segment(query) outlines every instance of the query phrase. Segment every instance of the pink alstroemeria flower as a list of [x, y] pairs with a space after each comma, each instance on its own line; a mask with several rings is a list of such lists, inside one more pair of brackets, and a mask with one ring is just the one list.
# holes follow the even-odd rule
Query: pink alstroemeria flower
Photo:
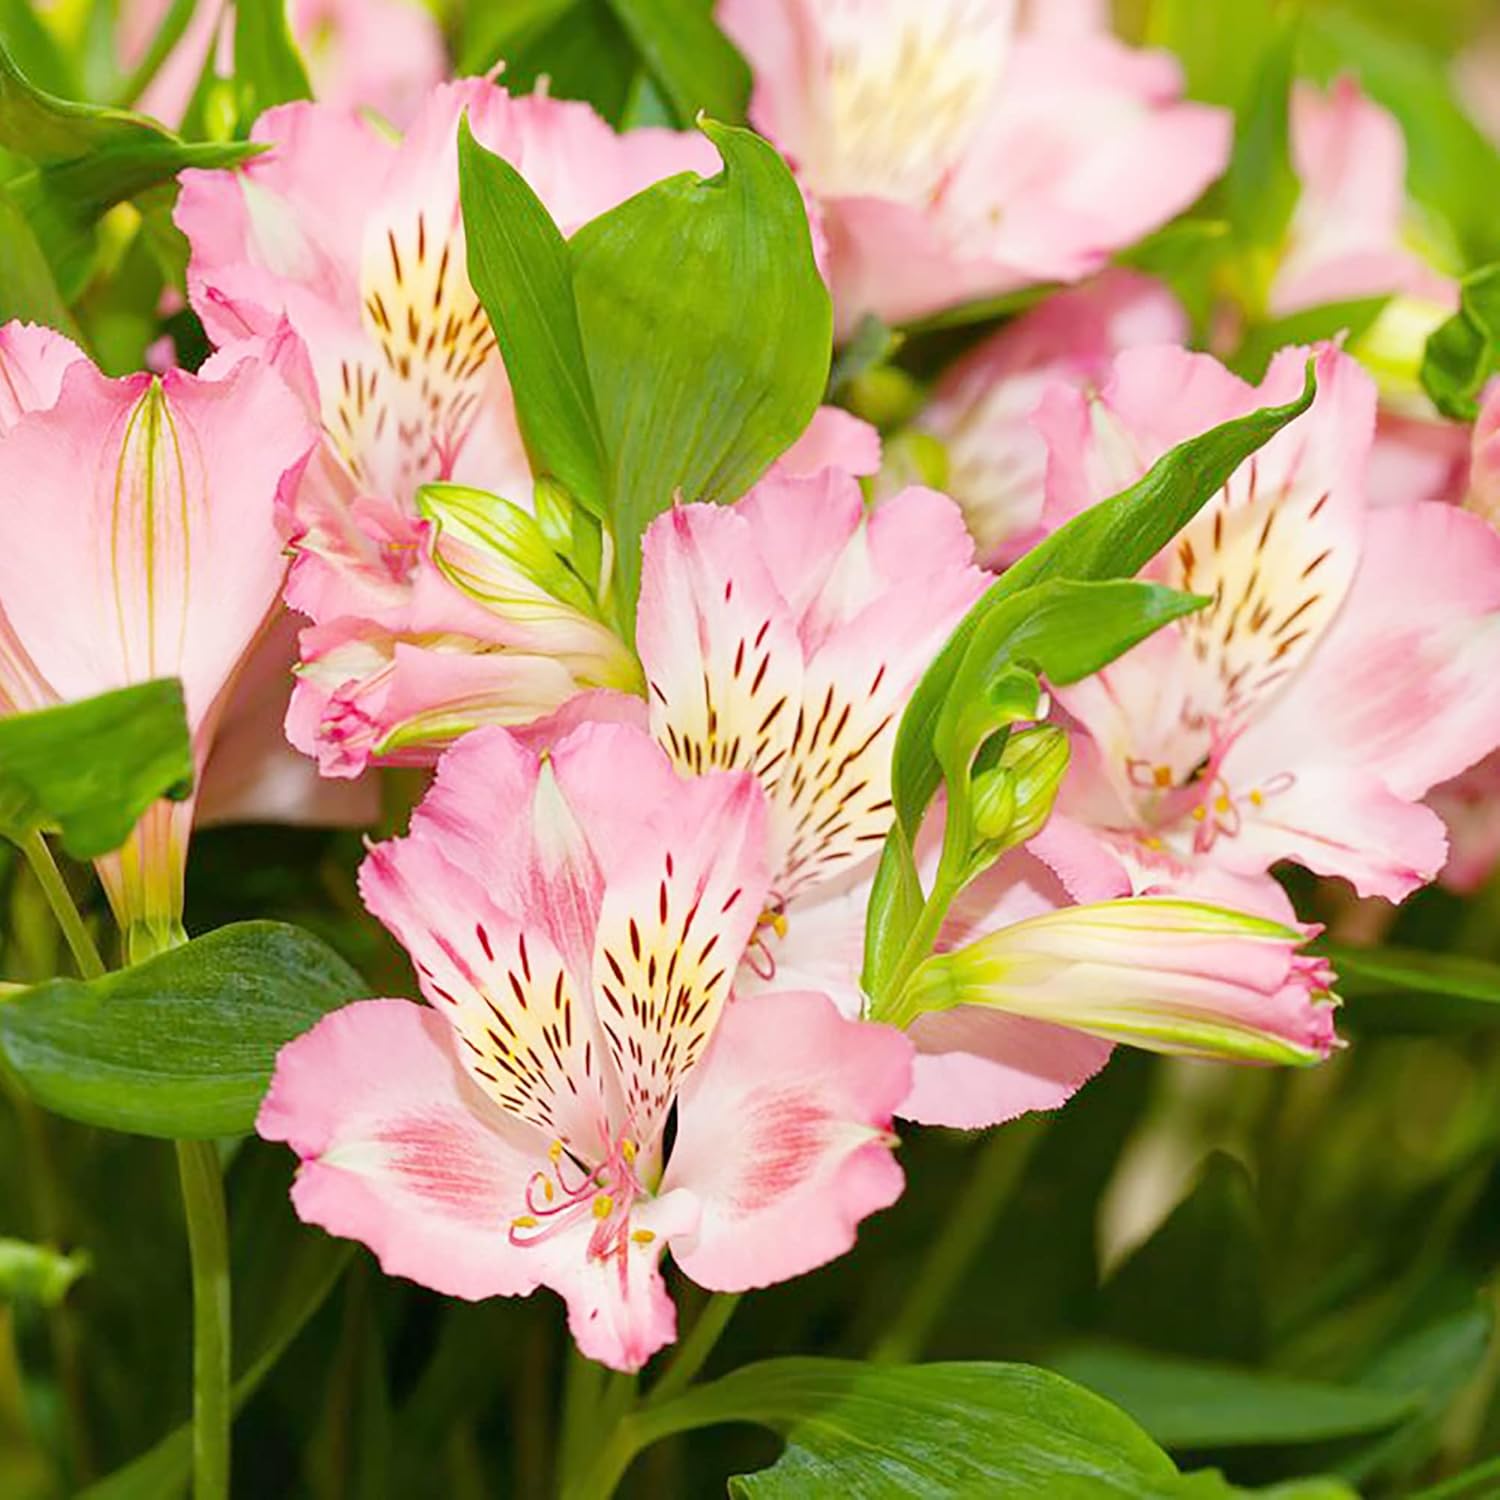
[[[1236, 904], [1284, 913], [1284, 897], [1263, 872], [1283, 858], [1351, 881], [1360, 892], [1399, 900], [1438, 872], [1447, 853], [1440, 819], [1419, 801], [1429, 789], [1474, 762], [1500, 742], [1500, 539], [1477, 517], [1432, 501], [1372, 509], [1364, 490], [1376, 395], [1371, 380], [1349, 357], [1327, 348], [1317, 355], [1319, 387], [1314, 406], [1249, 459], [1148, 570], [1165, 583], [1209, 597], [1209, 606], [1152, 637], [1099, 675], [1057, 695], [1082, 729], [1057, 817], [1033, 847], [1064, 869], [1101, 855], [1123, 860], [1137, 891], [1241, 887]], [[1256, 390], [1204, 355], [1156, 348], [1125, 352], [1096, 395], [1059, 388], [1046, 397], [1038, 419], [1050, 445], [1048, 520], [1057, 523], [1130, 482], [1171, 445], [1227, 419], [1293, 396], [1303, 380], [1304, 351], [1284, 350]]]
[[[430, 1008], [389, 998], [348, 1005], [283, 1050], [257, 1124], [262, 1137], [289, 1142], [302, 1159], [292, 1198], [303, 1219], [370, 1245], [386, 1270], [462, 1298], [525, 1294], [545, 1284], [566, 1298], [573, 1335], [583, 1353], [621, 1369], [637, 1369], [675, 1334], [675, 1312], [658, 1270], [667, 1244], [684, 1274], [711, 1290], [740, 1291], [800, 1274], [848, 1250], [860, 1220], [898, 1197], [903, 1177], [891, 1155], [890, 1115], [910, 1086], [910, 1044], [893, 1029], [844, 1020], [823, 995], [791, 993], [730, 1001], [735, 972], [767, 897], [764, 796], [745, 773], [678, 779], [662, 752], [636, 727], [586, 725], [539, 759], [503, 730], [478, 730], [447, 754], [406, 838], [373, 847], [360, 878], [366, 902], [410, 951]], [[675, 1108], [676, 1136], [669, 1153], [663, 1135]]]
[[1226, 111], [1183, 102], [1180, 69], [1168, 54], [1129, 50], [1102, 29], [1044, 23], [1021, 21], [1014, 0], [720, 0], [716, 14], [755, 69], [750, 118], [790, 159], [823, 214], [839, 326], [847, 330], [867, 311], [895, 322], [1038, 282], [1077, 279], [1100, 269], [1110, 255], [1186, 208], [1222, 170], [1227, 160], [1231, 127]]
[[944, 443], [947, 459], [946, 489], [960, 505], [984, 566], [1001, 567], [1041, 540], [1047, 449], [1030, 420], [1044, 392], [1058, 380], [1080, 384], [1101, 379], [1115, 353], [1132, 346], [1186, 342], [1187, 317], [1166, 286], [1138, 273], [1116, 268], [1082, 287], [1054, 294], [983, 342], [945, 375], [916, 426]]
[[[638, 636], [653, 732], [682, 769], [746, 768], [761, 780], [772, 812], [768, 914], [750, 943], [738, 982], [744, 995], [790, 986], [826, 992], [851, 1019], [868, 1011], [860, 985], [865, 921], [877, 855], [891, 823], [890, 759], [896, 724], [917, 679], [984, 584], [954, 504], [932, 491], [912, 489], [864, 515], [857, 488], [846, 475], [831, 471], [806, 480], [769, 479], [733, 508], [681, 507], [658, 519], [646, 536]], [[903, 1019], [918, 1050], [916, 1085], [897, 1113], [926, 1122], [976, 1127], [1060, 1104], [1106, 1061], [1113, 1041], [1251, 1060], [1316, 1060], [1331, 1045], [1324, 967], [1297, 953], [1309, 931], [1195, 903], [1121, 903], [1129, 886], [1112, 864], [1069, 873], [1069, 888], [1036, 860], [1017, 851], [964, 892], [939, 938], [943, 951], [981, 943], [984, 1002]], [[1062, 955], [1070, 936], [1103, 967], [1052, 961], [1044, 977], [1028, 945]], [[1101, 1001], [1101, 981], [1114, 991], [1114, 1011]]]
[[807, 479], [769, 477], [732, 507], [682, 506], [658, 518], [645, 536], [637, 647], [645, 669], [651, 730], [679, 767], [693, 775], [717, 768], [751, 770], [765, 789], [771, 811], [771, 918], [751, 953], [751, 964], [776, 985], [826, 990], [851, 1014], [859, 1014], [858, 959], [844, 934], [850, 902], [859, 901], [891, 821], [890, 760], [899, 717], [917, 680], [988, 580], [972, 563], [972, 545], [956, 505], [938, 492], [913, 487], [867, 513], [857, 483], [846, 472], [831, 468]]
[[[0, 334], [0, 493], [27, 499], [28, 525], [11, 527], [0, 553], [0, 706], [11, 712], [81, 698], [156, 677], [181, 678], [198, 769], [204, 769], [229, 684], [275, 606], [287, 565], [272, 515], [279, 491], [296, 483], [315, 438], [300, 404], [273, 370], [247, 359], [209, 380], [178, 371], [108, 380], [64, 337], [11, 323]], [[159, 943], [180, 933], [183, 872], [193, 801], [150, 808], [121, 852], [100, 861], [101, 875], [121, 926]]]

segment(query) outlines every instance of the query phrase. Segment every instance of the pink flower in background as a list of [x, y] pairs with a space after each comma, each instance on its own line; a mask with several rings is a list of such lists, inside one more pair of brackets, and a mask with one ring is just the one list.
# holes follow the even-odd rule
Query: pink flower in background
[[1225, 111], [1183, 102], [1179, 66], [1165, 53], [1135, 51], [1088, 25], [1022, 25], [1010, 0], [721, 0], [716, 14], [756, 71], [751, 120], [788, 155], [824, 217], [838, 321], [847, 330], [867, 311], [896, 322], [1038, 282], [1077, 279], [1100, 268], [1110, 255], [1186, 208], [1225, 167], [1231, 126]]
[[[585, 1355], [634, 1370], [675, 1335], [675, 1313], [658, 1268], [667, 1243], [684, 1274], [712, 1290], [739, 1291], [801, 1274], [849, 1249], [859, 1220], [898, 1197], [903, 1179], [890, 1154], [890, 1114], [910, 1086], [910, 1045], [894, 1031], [843, 1019], [825, 997], [801, 992], [729, 1001], [737, 964], [766, 900], [765, 803], [753, 778], [741, 772], [679, 780], [648, 736], [626, 725], [588, 725], [538, 759], [503, 730], [477, 731], [447, 755], [407, 838], [373, 847], [361, 876], [366, 902], [411, 952], [429, 1008], [396, 999], [361, 1002], [338, 1011], [282, 1051], [257, 1127], [264, 1138], [289, 1141], [302, 1160], [292, 1197], [303, 1219], [370, 1245], [386, 1269], [455, 1296], [522, 1295], [547, 1284], [566, 1298], [573, 1334]], [[668, 1152], [663, 1135], [675, 1109], [676, 1139]]]
[[907, 1027], [917, 1049], [913, 1091], [897, 1113], [924, 1123], [973, 1128], [1002, 1122], [1030, 1110], [1057, 1108], [1104, 1065], [1116, 1042], [1174, 1054], [1253, 1062], [1306, 1064], [1324, 1059], [1334, 1045], [1332, 975], [1326, 963], [1298, 950], [1317, 931], [1192, 901], [1149, 898], [1074, 903], [1056, 876], [1038, 859], [1020, 850], [1008, 853], [959, 897], [944, 927], [934, 956], [914, 976], [912, 1005], [930, 1007]]
[[[369, 109], [401, 128], [413, 118], [425, 94], [447, 75], [447, 58], [437, 21], [421, 0], [290, 0], [287, 18], [306, 65], [314, 95], [321, 103], [346, 110]], [[139, 108], [175, 127], [180, 123], [213, 49], [217, 73], [233, 76], [233, 15], [219, 0], [199, 0], [183, 33], [142, 96]], [[169, 0], [124, 0], [119, 13], [119, 62], [127, 72], [139, 64], [171, 8]]]
[[954, 503], [934, 491], [910, 488], [867, 514], [855, 480], [830, 468], [808, 479], [769, 477], [733, 507], [683, 506], [660, 517], [646, 533], [637, 644], [646, 675], [651, 730], [682, 770], [695, 774], [717, 768], [749, 770], [764, 787], [770, 811], [770, 917], [751, 954], [751, 966], [778, 987], [825, 989], [851, 1014], [858, 1014], [857, 959], [851, 964], [844, 936], [852, 895], [866, 882], [891, 822], [890, 759], [899, 718], [916, 681], [988, 580], [972, 563], [972, 545]]
[[1453, 300], [1453, 283], [1433, 269], [1407, 242], [1412, 220], [1406, 197], [1406, 148], [1399, 123], [1389, 112], [1366, 97], [1353, 77], [1342, 77], [1326, 93], [1307, 81], [1297, 82], [1292, 97], [1291, 148], [1301, 191], [1288, 233], [1288, 245], [1272, 285], [1269, 308], [1277, 316], [1320, 305], [1375, 296], [1405, 294], [1445, 306]]
[[432, 11], [420, 0], [290, 0], [289, 15], [292, 31], [306, 63], [315, 99], [324, 104], [347, 109], [371, 109], [399, 128], [406, 128], [416, 117], [429, 91], [447, 76], [449, 67], [441, 32]]
[[[1436, 874], [1447, 855], [1441, 820], [1418, 800], [1500, 743], [1500, 539], [1475, 517], [1441, 503], [1370, 508], [1363, 489], [1376, 401], [1373, 384], [1350, 358], [1327, 348], [1318, 355], [1319, 390], [1314, 406], [1249, 459], [1148, 571], [1163, 581], [1210, 598], [1205, 610], [1163, 630], [1095, 677], [1057, 694], [1082, 729], [1058, 818], [1032, 847], [1066, 871], [1100, 856], [1126, 871], [1137, 890], [1226, 891], [1225, 881], [1244, 887], [1234, 905], [1284, 912], [1286, 899], [1262, 872], [1282, 858], [1350, 880], [1361, 893], [1400, 899]], [[1059, 388], [1045, 400], [1040, 420], [1050, 446], [1048, 517], [1054, 525], [1132, 480], [1173, 443], [1254, 408], [1293, 396], [1303, 380], [1304, 351], [1284, 350], [1258, 390], [1242, 383], [1208, 357], [1175, 349], [1126, 351], [1097, 395]]]
[[[211, 380], [177, 371], [109, 380], [61, 336], [10, 324], [0, 335], [5, 404], [0, 431], [0, 493], [26, 497], [29, 524], [10, 528], [0, 560], [0, 701], [12, 710], [77, 699], [157, 677], [181, 677], [199, 772], [207, 759], [228, 687], [275, 606], [287, 564], [272, 516], [278, 493], [296, 483], [315, 438], [300, 404], [273, 370], [246, 359]], [[183, 866], [194, 807], [191, 801], [152, 807], [122, 851], [100, 862], [102, 877], [122, 926], [139, 922], [169, 933], [181, 918]]]
[[1082, 385], [1102, 379], [1115, 352], [1136, 345], [1186, 342], [1188, 330], [1184, 310], [1164, 285], [1128, 270], [1110, 270], [1088, 285], [1054, 294], [979, 345], [944, 376], [917, 425], [943, 442], [947, 453], [946, 488], [961, 507], [983, 564], [999, 567], [1013, 560], [1041, 538], [1047, 448], [1031, 420], [1043, 392], [1059, 380]]

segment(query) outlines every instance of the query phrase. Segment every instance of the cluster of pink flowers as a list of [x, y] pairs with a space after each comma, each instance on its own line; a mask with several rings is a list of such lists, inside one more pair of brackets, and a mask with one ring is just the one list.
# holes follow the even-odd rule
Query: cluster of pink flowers
[[[62, 337], [13, 324], [0, 333], [0, 485], [46, 509], [0, 556], [0, 705], [14, 711], [162, 674], [182, 677], [207, 801], [289, 817], [355, 817], [378, 765], [437, 767], [407, 835], [371, 846], [360, 876], [365, 903], [409, 952], [423, 1000], [373, 999], [342, 1008], [284, 1050], [258, 1128], [302, 1158], [293, 1198], [303, 1218], [374, 1248], [386, 1269], [462, 1298], [557, 1290], [585, 1354], [634, 1370], [675, 1334], [662, 1254], [703, 1287], [735, 1292], [800, 1274], [848, 1250], [861, 1220], [898, 1198], [895, 1119], [976, 1128], [1062, 1104], [1118, 1045], [1253, 1062], [1317, 1062], [1335, 1047], [1333, 977], [1270, 869], [1285, 860], [1397, 902], [1445, 868], [1444, 810], [1465, 829], [1455, 877], [1478, 879], [1500, 851], [1493, 801], [1500, 714], [1500, 396], [1470, 437], [1422, 410], [1381, 357], [1454, 306], [1454, 287], [1405, 246], [1400, 131], [1349, 82], [1296, 94], [1292, 130], [1303, 195], [1263, 294], [1271, 315], [1368, 295], [1392, 299], [1356, 346], [1283, 350], [1256, 386], [1186, 345], [1189, 319], [1165, 286], [1109, 259], [1190, 205], [1226, 168], [1228, 113], [1185, 101], [1174, 61], [1120, 44], [1089, 5], [970, 0], [721, 0], [717, 17], [755, 69], [751, 118], [796, 170], [821, 238], [840, 330], [1064, 282], [943, 378], [915, 425], [944, 449], [950, 495], [884, 474], [876, 431], [832, 408], [734, 505], [676, 504], [645, 535], [638, 626], [627, 640], [588, 588], [549, 589], [523, 559], [540, 530], [505, 366], [467, 273], [456, 142], [459, 120], [524, 176], [565, 234], [663, 177], [718, 169], [706, 138], [656, 128], [617, 134], [585, 105], [476, 80], [392, 84], [398, 139], [338, 97], [366, 97], [352, 46], [327, 101], [278, 107], [254, 126], [264, 151], [233, 171], [184, 172], [175, 220], [191, 245], [188, 297], [217, 351], [200, 373], [106, 380]], [[1058, 807], [960, 893], [902, 1009], [876, 1016], [862, 984], [866, 910], [892, 815], [891, 749], [915, 684], [998, 569], [1193, 435], [1296, 394], [1313, 359], [1316, 401], [1249, 459], [1146, 572], [1209, 603], [1052, 700], [1042, 733]], [[154, 810], [101, 872], [121, 920], [166, 929], [179, 921], [191, 802]], [[256, 737], [279, 694], [291, 747]]]

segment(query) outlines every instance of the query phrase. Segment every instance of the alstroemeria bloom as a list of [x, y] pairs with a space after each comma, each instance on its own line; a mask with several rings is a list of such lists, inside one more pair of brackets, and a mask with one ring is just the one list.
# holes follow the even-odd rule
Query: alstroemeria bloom
[[1334, 1046], [1332, 975], [1325, 961], [1298, 951], [1315, 930], [1194, 901], [1154, 897], [1074, 903], [1056, 876], [1025, 850], [1006, 854], [959, 897], [940, 934], [937, 954], [919, 969], [907, 996], [913, 1016], [907, 1031], [917, 1048], [912, 1092], [898, 1113], [924, 1123], [973, 1128], [1002, 1122], [1028, 1111], [1057, 1108], [1102, 1067], [1117, 1042], [1165, 1053], [1249, 1062], [1306, 1064], [1322, 1060]]
[[[86, 697], [149, 678], [181, 678], [198, 768], [204, 768], [227, 687], [275, 605], [287, 565], [272, 515], [278, 491], [295, 483], [315, 439], [300, 404], [274, 372], [253, 360], [243, 360], [214, 380], [176, 372], [108, 380], [62, 336], [10, 325], [0, 335], [5, 394], [0, 406], [0, 493], [26, 506], [26, 524], [10, 526], [0, 558], [0, 705], [18, 710]], [[121, 925], [149, 931], [152, 941], [169, 940], [178, 930], [192, 800], [150, 808], [121, 852], [101, 861], [101, 875]]]
[[1060, 379], [1081, 384], [1101, 379], [1115, 353], [1130, 346], [1186, 342], [1188, 321], [1179, 303], [1163, 285], [1138, 273], [1115, 268], [1083, 287], [1054, 294], [983, 342], [945, 375], [916, 426], [944, 442], [947, 458], [946, 488], [962, 509], [983, 564], [1004, 566], [1040, 539], [1047, 450], [1030, 420], [1043, 393]]
[[851, 962], [846, 938], [828, 942], [830, 932], [846, 930], [846, 906], [868, 876], [891, 822], [890, 760], [899, 717], [917, 680], [988, 580], [972, 563], [972, 544], [954, 502], [933, 491], [912, 487], [866, 514], [858, 485], [847, 473], [833, 468], [804, 480], [771, 476], [733, 506], [682, 505], [659, 518], [645, 535], [637, 646], [647, 678], [651, 730], [685, 772], [745, 768], [759, 777], [769, 801], [772, 853], [770, 918], [750, 961], [777, 983], [825, 990], [858, 1015], [857, 956]]
[[1014, 0], [720, 0], [717, 15], [756, 71], [751, 120], [788, 155], [820, 208], [829, 241], [831, 276], [839, 322], [846, 329], [871, 310], [889, 321], [906, 321], [942, 307], [1049, 280], [1074, 280], [1100, 269], [1110, 255], [1187, 207], [1222, 170], [1229, 154], [1230, 124], [1227, 112], [1183, 101], [1179, 65], [1166, 53], [1133, 51], [1099, 29], [1045, 25], [1048, 5], [1023, 26]]
[[713, 1290], [740, 1291], [803, 1273], [849, 1249], [859, 1220], [897, 1198], [903, 1178], [890, 1153], [890, 1114], [910, 1086], [910, 1044], [893, 1029], [844, 1020], [823, 995], [784, 994], [729, 1001], [737, 966], [767, 898], [764, 796], [746, 773], [679, 779], [648, 735], [628, 725], [589, 725], [539, 759], [503, 730], [476, 731], [447, 755], [407, 837], [374, 847], [360, 877], [366, 902], [410, 951], [430, 1008], [399, 1000], [364, 1001], [337, 1011], [282, 1052], [257, 1125], [264, 1138], [289, 1141], [302, 1159], [292, 1197], [303, 1219], [370, 1245], [386, 1269], [455, 1296], [523, 1295], [544, 1284], [566, 1298], [573, 1335], [587, 1356], [634, 1370], [674, 1336], [675, 1314], [658, 1269], [667, 1244], [685, 1275]]
[[[1315, 405], [1250, 458], [1147, 571], [1165, 583], [1209, 597], [1208, 607], [1161, 631], [1098, 675], [1057, 695], [1083, 729], [1061, 804], [1070, 818], [1054, 820], [1038, 846], [1063, 863], [1111, 850], [1125, 858], [1139, 890], [1196, 888], [1203, 877], [1249, 883], [1236, 903], [1285, 910], [1277, 888], [1262, 872], [1282, 858], [1350, 880], [1360, 892], [1398, 900], [1435, 875], [1446, 857], [1442, 822], [1418, 799], [1500, 743], [1500, 539], [1479, 519], [1451, 506], [1428, 502], [1372, 509], [1363, 490], [1376, 404], [1373, 382], [1347, 355], [1323, 350]], [[1057, 523], [1130, 482], [1175, 442], [1258, 407], [1293, 397], [1303, 381], [1304, 351], [1283, 351], [1259, 389], [1246, 385], [1206, 356], [1161, 348], [1125, 352], [1096, 395], [1058, 388], [1045, 399], [1038, 419], [1050, 445], [1049, 519]]]

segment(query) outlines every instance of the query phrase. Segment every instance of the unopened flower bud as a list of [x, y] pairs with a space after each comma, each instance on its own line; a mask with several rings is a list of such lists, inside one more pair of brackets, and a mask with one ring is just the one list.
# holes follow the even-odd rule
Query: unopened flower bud
[[1000, 841], [1008, 838], [1016, 808], [1016, 792], [1015, 779], [1011, 771], [1002, 765], [981, 773], [974, 779], [972, 787], [972, 820], [975, 836], [986, 841]]
[[1050, 816], [1060, 785], [1069, 763], [1069, 745], [1066, 733], [1055, 725], [1041, 724], [1011, 733], [996, 769], [1008, 772], [1014, 783], [1014, 808], [1009, 826], [1004, 836], [1010, 845], [1023, 843], [1036, 835]]

